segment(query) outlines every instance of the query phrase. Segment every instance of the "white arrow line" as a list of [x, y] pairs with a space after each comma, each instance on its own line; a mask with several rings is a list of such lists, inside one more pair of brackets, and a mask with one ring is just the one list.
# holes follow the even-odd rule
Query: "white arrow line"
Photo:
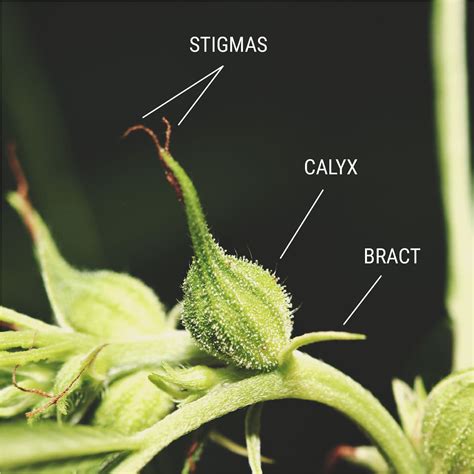
[[345, 325], [349, 320], [362, 303], [368, 295], [376, 285], [382, 277], [382, 275], [380, 275], [370, 288], [365, 295], [357, 305], [351, 313], [344, 322], [343, 325]]
[[291, 239], [280, 256], [280, 259], [282, 259], [291, 244], [301, 228], [311, 212], [318, 201], [320, 197], [323, 194], [324, 190], [323, 188], [313, 203], [311, 207], [307, 213]]
[[148, 116], [161, 108], [173, 100], [189, 90], [209, 77], [214, 75], [202, 92], [191, 106], [186, 113], [182, 118], [178, 124], [178, 126], [183, 122], [186, 117], [196, 104], [209, 87], [214, 80], [224, 67], [223, 65], [208, 74], [197, 81], [169, 99], [158, 106], [149, 112], [142, 116], [142, 118], [146, 118]]

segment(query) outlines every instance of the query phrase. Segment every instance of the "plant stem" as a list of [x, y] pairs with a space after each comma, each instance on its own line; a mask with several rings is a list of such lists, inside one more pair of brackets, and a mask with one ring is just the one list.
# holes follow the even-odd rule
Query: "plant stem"
[[468, 96], [465, 37], [466, 33], [465, 25], [466, 21], [465, 14], [466, 6], [464, 0], [434, 0], [432, 27], [432, 38], [437, 136], [447, 240], [447, 278], [446, 301], [448, 312], [453, 321], [454, 343], [453, 368], [459, 370], [473, 366], [471, 307], [472, 248], [470, 244], [472, 228], [470, 203], [469, 134]]
[[173, 441], [207, 422], [244, 407], [267, 400], [293, 398], [316, 401], [330, 406], [340, 411], [353, 420], [363, 429], [379, 448], [389, 462], [399, 474], [413, 474], [422, 473], [423, 469], [412, 446], [398, 425], [378, 401], [366, 390], [356, 382], [333, 367], [297, 351], [285, 365], [270, 373], [262, 373], [216, 389], [200, 399], [183, 406], [150, 428], [137, 435], [133, 440], [143, 448], [132, 454], [112, 472], [119, 473], [128, 473], [137, 472], [159, 452]]

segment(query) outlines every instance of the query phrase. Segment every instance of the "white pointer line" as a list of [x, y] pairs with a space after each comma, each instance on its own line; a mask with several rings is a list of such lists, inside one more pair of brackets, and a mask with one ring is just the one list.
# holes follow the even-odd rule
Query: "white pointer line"
[[289, 247], [300, 230], [306, 220], [316, 204], [323, 193], [324, 189], [323, 188], [315, 200], [307, 213], [299, 226], [287, 245], [282, 253], [279, 258], [281, 260], [287, 251]]
[[145, 118], [151, 114], [158, 110], [173, 100], [189, 90], [206, 79], [214, 74], [214, 77], [210, 80], [208, 84], [203, 91], [189, 109], [181, 120], [178, 125], [180, 125], [195, 105], [205, 92], [210, 85], [221, 71], [225, 67], [222, 65], [197, 81], [180, 92], [158, 106], [141, 117]]
[[179, 127], [181, 124], [194, 107], [215, 79], [219, 74], [223, 68], [225, 66], [222, 66], [215, 71], [217, 71], [215, 75], [212, 78], [204, 89], [191, 106], [179, 122], [178, 125]]
[[382, 275], [380, 275], [370, 288], [365, 295], [360, 301], [351, 313], [344, 322], [343, 325], [345, 325], [349, 320], [362, 303], [376, 285], [382, 277]]

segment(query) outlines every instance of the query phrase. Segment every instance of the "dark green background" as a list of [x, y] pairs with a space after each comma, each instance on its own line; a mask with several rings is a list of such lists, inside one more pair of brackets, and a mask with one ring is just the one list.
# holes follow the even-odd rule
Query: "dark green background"
[[[395, 375], [409, 381], [421, 371], [430, 385], [449, 370], [449, 335], [441, 328], [445, 314], [443, 299], [445, 263], [443, 225], [435, 147], [429, 38], [429, 3], [335, 3], [329, 4], [177, 4], [100, 3], [3, 5], [2, 60], [3, 64], [2, 119], [3, 144], [14, 139], [30, 183], [33, 202], [46, 219], [66, 258], [80, 268], [111, 268], [140, 277], [154, 288], [169, 308], [181, 297], [180, 285], [186, 273], [192, 253], [182, 210], [167, 184], [149, 141], [141, 134], [120, 142], [123, 129], [140, 121], [140, 116], [222, 64], [226, 67], [182, 125], [173, 130], [171, 151], [194, 179], [214, 234], [225, 249], [256, 258], [284, 279], [297, 307], [294, 334], [318, 330], [337, 330], [380, 273], [384, 277], [344, 329], [367, 334], [367, 342], [336, 342], [309, 347], [307, 351], [348, 373], [372, 391], [393, 412], [390, 382]], [[266, 404], [263, 417], [263, 452], [279, 461], [267, 473], [318, 473], [328, 450], [339, 444], [365, 444], [367, 440], [352, 423], [330, 409], [306, 402], [285, 401]], [[2, 202], [1, 304], [48, 320], [50, 311], [33, 257], [28, 236], [13, 211]], [[268, 39], [267, 54], [194, 54], [189, 51], [190, 35], [265, 35]], [[364, 266], [364, 246], [421, 247], [418, 266]], [[302, 169], [306, 158], [358, 158], [358, 177], [307, 177]], [[197, 472], [232, 474], [249, 471], [245, 460], [210, 445]], [[162, 133], [161, 114], [176, 124], [202, 89], [196, 87], [143, 122]], [[243, 442], [243, 415], [240, 411], [218, 422], [221, 432]], [[282, 261], [277, 259], [322, 187], [326, 191]], [[171, 472], [178, 472], [188, 440], [179, 443], [166, 459]], [[15, 186], [2, 160], [3, 193]], [[349, 472], [343, 464], [338, 472]]]

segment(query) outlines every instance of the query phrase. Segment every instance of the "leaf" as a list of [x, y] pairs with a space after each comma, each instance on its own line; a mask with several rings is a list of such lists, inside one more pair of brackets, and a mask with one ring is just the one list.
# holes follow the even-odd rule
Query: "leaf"
[[57, 394], [64, 393], [55, 405], [59, 421], [65, 417], [74, 423], [78, 422], [92, 401], [99, 395], [102, 380], [95, 377], [92, 365], [100, 350], [101, 349], [97, 348], [88, 355], [81, 354], [71, 358], [63, 365], [57, 374], [55, 383], [53, 389], [53, 393]]
[[[16, 365], [23, 365], [30, 362], [37, 362], [43, 360], [52, 360], [63, 361], [67, 355], [86, 350], [97, 344], [96, 340], [90, 336], [79, 334], [44, 323], [4, 307], [0, 307], [0, 321], [15, 330], [0, 332], [0, 353], [0, 367], [12, 367]], [[17, 349], [25, 349], [21, 351]]]
[[40, 266], [43, 279], [57, 322], [62, 327], [71, 328], [83, 333], [96, 335], [106, 340], [113, 339], [129, 339], [136, 336], [153, 334], [163, 329], [166, 325], [165, 314], [163, 306], [151, 289], [138, 280], [128, 275], [106, 271], [78, 271], [64, 260], [54, 242], [48, 229], [37, 212], [32, 208], [27, 198], [18, 193], [9, 193], [8, 200], [23, 219], [33, 238], [36, 256]]
[[412, 441], [416, 448], [420, 448], [421, 436], [421, 424], [424, 412], [424, 408], [426, 396], [423, 392], [421, 379], [417, 382], [418, 392], [411, 388], [404, 382], [395, 378], [392, 383], [393, 392], [402, 426], [405, 432]]
[[14, 330], [29, 329], [34, 331], [47, 332], [62, 332], [60, 328], [43, 322], [41, 320], [35, 319], [20, 313], [6, 307], [0, 306], [0, 322], [6, 323], [7, 326], [12, 326]]
[[23, 365], [27, 363], [36, 362], [44, 360], [64, 360], [65, 355], [69, 354], [75, 349], [71, 346], [71, 342], [63, 342], [44, 347], [22, 351], [9, 352], [7, 351], [0, 351], [0, 367], [11, 367], [17, 365]]
[[423, 441], [423, 450], [427, 464], [428, 471], [432, 474], [440, 474], [449, 472], [462, 473], [471, 473], [474, 465], [474, 369], [464, 371], [454, 374], [442, 380], [432, 391], [427, 398], [422, 427]]
[[132, 434], [147, 428], [166, 416], [175, 406], [168, 395], [154, 386], [148, 379], [149, 371], [141, 371], [122, 378], [115, 382], [106, 390], [101, 402], [94, 415], [93, 424], [97, 426], [110, 429], [123, 434]]
[[0, 349], [30, 349], [34, 347], [44, 347], [52, 345], [56, 343], [65, 342], [69, 342], [71, 346], [74, 345], [78, 345], [78, 341], [82, 339], [70, 333], [52, 332], [42, 332], [27, 330], [23, 330], [21, 331], [8, 331], [0, 332]]
[[11, 473], [46, 474], [98, 474], [109, 472], [112, 467], [124, 456], [124, 453], [101, 454], [93, 456], [82, 457], [69, 460], [41, 463], [25, 466], [15, 469], [4, 470], [5, 474]]
[[85, 426], [78, 426], [60, 425], [49, 422], [44, 422], [31, 426], [25, 423], [4, 424], [0, 432], [0, 444], [2, 451], [0, 458], [0, 470], [26, 466], [38, 463], [111, 452], [128, 451], [138, 448], [137, 444], [132, 439], [102, 429]]
[[203, 396], [211, 390], [223, 384], [238, 380], [247, 375], [240, 370], [234, 367], [216, 368], [211, 368], [204, 365], [197, 365], [190, 367], [174, 367], [165, 363], [147, 378], [160, 389], [168, 394], [177, 402], [184, 403], [188, 403], [197, 399]]
[[246, 414], [245, 423], [245, 433], [249, 464], [252, 472], [252, 474], [262, 474], [261, 459], [260, 425], [263, 403], [259, 403], [249, 407]]

